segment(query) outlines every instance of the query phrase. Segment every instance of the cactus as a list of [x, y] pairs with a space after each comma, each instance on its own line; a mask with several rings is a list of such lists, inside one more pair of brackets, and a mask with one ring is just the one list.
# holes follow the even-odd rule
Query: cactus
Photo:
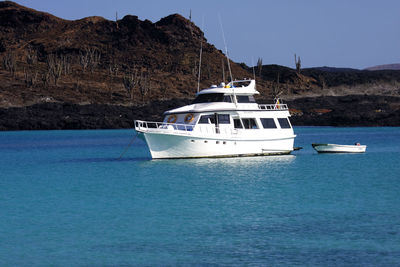
[[301, 60], [299, 56], [297, 58], [296, 54], [294, 55], [295, 59], [296, 72], [299, 74], [300, 74], [301, 68]]

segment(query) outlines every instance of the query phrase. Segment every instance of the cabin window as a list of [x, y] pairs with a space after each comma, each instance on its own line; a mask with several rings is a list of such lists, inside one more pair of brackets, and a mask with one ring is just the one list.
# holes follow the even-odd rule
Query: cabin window
[[289, 121], [287, 118], [278, 118], [279, 123], [282, 129], [286, 129], [291, 128]]
[[198, 123], [201, 124], [206, 124], [213, 123], [211, 124], [215, 123], [214, 116], [215, 115], [202, 115], [200, 118]]
[[242, 121], [245, 129], [258, 129], [258, 127], [254, 118], [242, 118]]
[[233, 120], [234, 122], [234, 128], [237, 129], [242, 129], [243, 127], [240, 119], [235, 119]]
[[256, 103], [256, 102], [253, 96], [252, 95], [246, 96], [241, 95], [237, 95], [236, 98], [237, 98], [237, 102], [240, 103]]
[[211, 94], [204, 94], [198, 95], [192, 103], [193, 104], [202, 103], [219, 102], [223, 102], [224, 96], [224, 94], [222, 93], [213, 93]]
[[218, 114], [218, 120], [219, 124], [230, 124], [230, 116], [227, 114]]
[[249, 80], [245, 81], [238, 81], [232, 82], [232, 87], [246, 87], [250, 85], [251, 81]]
[[268, 129], [277, 128], [277, 127], [273, 118], [262, 118], [260, 119], [264, 129]]
[[[215, 122], [215, 115], [213, 114], [209, 114], [211, 115], [202, 115], [200, 118], [198, 123], [201, 124], [214, 124]], [[228, 114], [218, 114], [218, 123], [221, 124], [230, 124], [230, 115]]]
[[223, 99], [223, 103], [224, 102], [232, 103], [232, 100], [231, 95], [224, 95]]

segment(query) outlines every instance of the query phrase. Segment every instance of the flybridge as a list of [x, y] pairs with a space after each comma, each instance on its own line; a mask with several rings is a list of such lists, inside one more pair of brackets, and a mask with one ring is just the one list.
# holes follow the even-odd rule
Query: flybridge
[[220, 86], [212, 86], [199, 92], [193, 102], [189, 105], [164, 112], [164, 115], [192, 112], [194, 113], [203, 112], [207, 112], [211, 110], [220, 111], [234, 110], [273, 111], [288, 110], [287, 105], [283, 104], [278, 101], [274, 104], [257, 104], [254, 95], [260, 93], [255, 90], [255, 80], [242, 80], [232, 82], [227, 85], [221, 82]]
[[233, 81], [225, 85], [225, 83], [222, 83], [218, 86], [213, 84], [210, 88], [204, 89], [197, 93], [197, 95], [208, 94], [216, 93], [231, 94], [239, 94], [250, 95], [259, 94], [259, 93], [255, 88], [255, 80], [236, 80], [238, 81]]

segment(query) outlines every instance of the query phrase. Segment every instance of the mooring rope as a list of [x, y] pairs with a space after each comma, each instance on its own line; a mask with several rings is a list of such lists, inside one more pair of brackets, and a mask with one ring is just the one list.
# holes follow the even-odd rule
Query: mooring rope
[[139, 134], [139, 132], [136, 133], [136, 134], [132, 139], [128, 145], [120, 155], [118, 159], [119, 161], [127, 151], [128, 149], [132, 144]]

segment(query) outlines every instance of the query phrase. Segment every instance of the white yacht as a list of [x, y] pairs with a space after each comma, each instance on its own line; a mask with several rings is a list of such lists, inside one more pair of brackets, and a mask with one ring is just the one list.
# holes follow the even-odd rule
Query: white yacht
[[135, 120], [135, 129], [139, 135], [147, 143], [152, 159], [171, 158], [231, 157], [288, 154], [294, 150], [294, 140], [295, 136], [289, 119], [290, 115], [287, 105], [277, 102], [273, 104], [257, 104], [253, 96], [259, 94], [255, 87], [255, 80], [233, 81], [226, 85], [222, 83], [218, 86], [214, 85], [210, 88], [199, 91], [192, 104], [164, 112], [164, 122], [155, 122]]

